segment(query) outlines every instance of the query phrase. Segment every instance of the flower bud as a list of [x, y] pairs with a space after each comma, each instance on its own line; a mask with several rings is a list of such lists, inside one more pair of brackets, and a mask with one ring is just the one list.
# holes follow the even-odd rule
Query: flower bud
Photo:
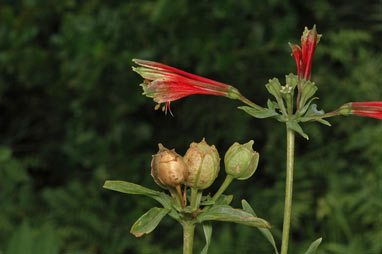
[[217, 150], [214, 145], [210, 146], [206, 143], [204, 138], [200, 143], [191, 143], [189, 148], [184, 156], [184, 160], [188, 167], [188, 176], [185, 184], [190, 187], [201, 189], [207, 188], [213, 183], [217, 176], [219, 172], [220, 168], [220, 158]]
[[259, 154], [251, 148], [254, 143], [253, 139], [247, 143], [242, 145], [236, 142], [228, 149], [225, 155], [224, 160], [226, 173], [239, 180], [243, 180], [247, 179], [252, 176], [255, 171], [256, 171], [259, 159]]
[[155, 182], [160, 186], [165, 189], [170, 186], [174, 187], [184, 183], [184, 182], [187, 177], [187, 166], [183, 159], [180, 155], [176, 153], [174, 149], [170, 150], [166, 148], [161, 144], [159, 144], [159, 149], [158, 153], [154, 155], [151, 164], [151, 174]]

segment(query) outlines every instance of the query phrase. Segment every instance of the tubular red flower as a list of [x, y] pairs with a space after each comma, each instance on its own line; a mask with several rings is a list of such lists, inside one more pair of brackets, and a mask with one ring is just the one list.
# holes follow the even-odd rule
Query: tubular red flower
[[133, 59], [134, 62], [142, 67], [134, 67], [132, 68], [146, 80], [142, 85], [145, 95], [154, 99], [153, 100], [159, 104], [165, 103], [164, 110], [170, 109], [170, 103], [181, 98], [194, 94], [205, 94], [230, 97], [230, 92], [237, 90], [226, 84], [185, 72], [176, 68], [152, 61]]
[[373, 118], [382, 119], [382, 102], [352, 102], [351, 105], [351, 113], [355, 115], [364, 116]]
[[297, 72], [300, 79], [310, 80], [311, 76], [312, 61], [316, 46], [318, 43], [321, 36], [317, 34], [316, 28], [314, 25], [311, 30], [305, 29], [303, 34], [301, 38], [301, 49], [298, 45], [290, 44], [292, 50], [292, 54], [295, 59], [297, 67]]

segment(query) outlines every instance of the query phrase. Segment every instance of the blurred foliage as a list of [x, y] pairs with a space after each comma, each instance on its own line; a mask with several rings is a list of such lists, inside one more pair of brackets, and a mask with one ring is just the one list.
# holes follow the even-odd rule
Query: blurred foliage
[[[159, 141], [183, 154], [189, 143], [205, 138], [223, 152], [235, 141], [242, 143], [255, 138], [255, 149], [261, 153], [259, 169], [249, 181], [233, 183], [227, 191], [236, 194], [236, 200], [247, 199], [260, 216], [271, 222], [278, 244], [281, 236], [284, 184], [285, 134], [283, 126], [272, 120], [256, 121], [235, 108], [240, 104], [220, 97], [194, 96], [172, 103], [174, 118], [153, 110], [154, 103], [141, 95], [140, 78], [131, 71], [131, 58], [141, 58], [163, 62], [185, 70], [233, 85], [258, 104], [264, 105], [268, 97], [264, 84], [273, 76], [280, 78], [296, 69], [287, 41], [297, 43], [304, 27], [317, 24], [318, 31], [324, 35], [317, 49], [312, 78], [319, 86], [320, 104], [327, 112], [348, 101], [382, 100], [382, 56], [380, 39], [382, 35], [382, 5], [380, 1], [297, 1], [223, 0], [217, 1], [157, 0], [102, 1], [50, 0], [2, 0], [0, 8], [0, 254], [43, 253], [84, 254], [97, 253], [162, 254], [179, 253], [182, 243], [181, 228], [166, 218], [152, 234], [136, 239], [128, 231], [136, 219], [153, 205], [152, 200], [110, 192], [101, 188], [105, 179], [122, 179], [156, 189], [149, 173], [151, 154], [155, 154]], [[302, 253], [314, 239], [324, 237], [318, 253], [327, 254], [382, 254], [382, 124], [378, 120], [358, 117], [331, 118], [332, 128], [314, 124], [305, 124], [304, 128], [311, 138], [309, 142], [298, 137], [297, 142], [291, 253]], [[237, 225], [215, 224], [210, 253], [270, 253], [273, 249], [256, 230]], [[204, 245], [202, 230], [197, 230], [196, 251]], [[222, 173], [217, 182], [222, 183]]]

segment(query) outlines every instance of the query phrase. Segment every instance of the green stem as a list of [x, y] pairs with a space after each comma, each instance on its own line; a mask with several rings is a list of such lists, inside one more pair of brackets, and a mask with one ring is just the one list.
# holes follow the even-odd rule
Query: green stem
[[190, 203], [191, 207], [195, 210], [197, 210], [198, 206], [199, 206], [198, 201], [198, 189], [193, 187], [191, 187], [191, 201]]
[[282, 237], [281, 254], [287, 254], [288, 250], [288, 246], [290, 230], [290, 225], [292, 205], [293, 180], [294, 157], [295, 143], [295, 132], [291, 129], [287, 128], [287, 149], [286, 172], [286, 179], [285, 198], [284, 211], [283, 228]]
[[240, 94], [239, 96], [239, 100], [244, 103], [258, 110], [264, 110], [264, 108], [254, 103], [242, 95]]
[[227, 188], [230, 184], [234, 178], [230, 175], [227, 175], [224, 181], [218, 190], [213, 197], [212, 200], [214, 202], [219, 198], [222, 193], [223, 195], [223, 193]]
[[182, 223], [183, 229], [183, 254], [192, 254], [193, 252], [193, 244], [194, 238], [195, 224], [191, 222], [185, 221]]

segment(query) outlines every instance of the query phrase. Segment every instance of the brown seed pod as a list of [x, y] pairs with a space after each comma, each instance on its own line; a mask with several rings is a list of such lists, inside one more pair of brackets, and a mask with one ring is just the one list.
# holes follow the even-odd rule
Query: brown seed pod
[[155, 182], [161, 187], [166, 189], [170, 186], [175, 187], [179, 185], [184, 183], [187, 177], [188, 173], [188, 168], [183, 159], [180, 155], [176, 153], [174, 149], [170, 150], [166, 148], [161, 144], [159, 144], [159, 149], [158, 153], [154, 155], [151, 164], [151, 174]]

